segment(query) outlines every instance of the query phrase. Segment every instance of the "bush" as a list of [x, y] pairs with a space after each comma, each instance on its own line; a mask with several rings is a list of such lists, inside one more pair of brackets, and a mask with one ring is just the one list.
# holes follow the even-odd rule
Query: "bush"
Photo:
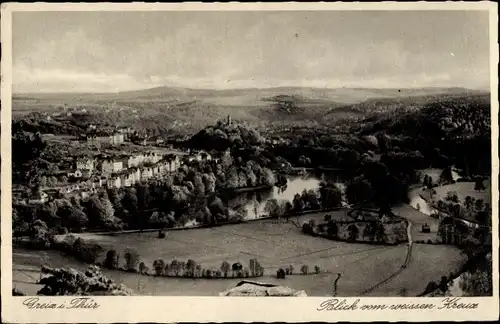
[[140, 262], [139, 267], [139, 273], [142, 274], [146, 274], [147, 272], [147, 267], [144, 262]]
[[119, 255], [116, 250], [112, 250], [114, 249], [107, 251], [105, 262], [104, 260], [104, 267], [110, 269], [117, 269], [119, 266]]
[[126, 271], [137, 272], [137, 267], [139, 263], [139, 259], [140, 259], [139, 255], [136, 251], [131, 249], [127, 249], [125, 252], [124, 256], [125, 262], [125, 267]]
[[86, 272], [80, 272], [73, 269], [63, 269], [42, 267], [42, 272], [49, 275], [41, 279], [39, 283], [43, 285], [43, 288], [36, 294], [41, 295], [51, 296], [70, 295], [76, 295], [80, 296], [85, 295], [130, 295], [131, 291], [123, 285], [117, 284], [103, 275], [98, 267], [90, 266]]
[[74, 256], [81, 261], [86, 263], [93, 264], [95, 263], [98, 256], [103, 249], [99, 244], [95, 243], [86, 242], [80, 238], [78, 238], [73, 245]]
[[153, 262], [153, 266], [155, 273], [156, 276], [161, 276], [164, 274], [164, 270], [166, 265], [163, 259], [158, 259]]
[[432, 292], [438, 289], [438, 285], [433, 281], [431, 281], [427, 286], [424, 292], [424, 294], [427, 294]]
[[433, 244], [432, 240], [428, 239], [427, 242], [427, 244]]
[[12, 291], [12, 296], [26, 296], [25, 294], [15, 288], [13, 288]]
[[309, 223], [304, 223], [302, 227], [302, 229], [303, 233], [308, 234], [312, 234], [313, 232], [313, 230]]
[[243, 265], [239, 262], [237, 262], [233, 264], [232, 267], [233, 272], [235, 272], [239, 271], [243, 269]]
[[284, 270], [281, 268], [280, 267], [277, 271], [277, 278], [280, 279], [285, 279], [285, 270]]

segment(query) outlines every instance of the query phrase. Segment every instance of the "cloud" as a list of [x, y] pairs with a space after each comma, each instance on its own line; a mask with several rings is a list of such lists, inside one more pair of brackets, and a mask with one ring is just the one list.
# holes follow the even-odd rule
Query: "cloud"
[[[131, 36], [120, 34], [120, 26], [109, 30], [106, 26], [115, 26], [114, 22], [96, 29], [76, 23], [63, 30], [48, 29], [35, 38], [13, 46], [13, 72], [14, 90], [19, 92], [54, 91], [122, 91], [153, 87], [160, 85], [215, 88], [294, 86], [336, 87], [343, 86], [374, 87], [402, 87], [449, 86], [486, 87], [489, 83], [488, 53], [478, 49], [480, 40], [473, 38], [467, 42], [460, 42], [460, 37], [448, 42], [446, 36], [437, 46], [426, 46], [437, 41], [422, 36], [418, 44], [390, 30], [377, 35], [367, 29], [359, 20], [351, 21], [346, 18], [328, 28], [316, 22], [313, 16], [308, 20], [284, 13], [270, 13], [266, 15], [241, 16], [241, 23], [233, 16], [219, 16], [218, 20], [189, 19], [180, 23], [133, 28], [125, 23], [126, 30]], [[343, 25], [346, 20], [351, 24], [352, 31]], [[386, 25], [377, 20], [377, 24], [386, 29]], [[20, 33], [15, 39], [22, 39]]]
[[14, 79], [13, 92], [113, 92], [142, 89], [162, 85], [155, 83], [153, 79], [148, 82], [140, 82], [130, 75], [124, 74], [95, 73], [91, 72], [74, 71], [65, 69], [32, 69], [22, 65], [18, 65], [13, 70]]

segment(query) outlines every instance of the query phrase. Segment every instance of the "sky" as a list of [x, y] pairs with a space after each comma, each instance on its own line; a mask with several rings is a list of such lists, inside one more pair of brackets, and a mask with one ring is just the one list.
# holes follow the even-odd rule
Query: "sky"
[[27, 92], [112, 92], [151, 88], [160, 86], [221, 89], [234, 88], [262, 88], [279, 86], [399, 88], [438, 87], [463, 87], [477, 89], [489, 89], [489, 27], [487, 11], [320, 11], [172, 12], [116, 12], [13, 12], [13, 91], [18, 93]]

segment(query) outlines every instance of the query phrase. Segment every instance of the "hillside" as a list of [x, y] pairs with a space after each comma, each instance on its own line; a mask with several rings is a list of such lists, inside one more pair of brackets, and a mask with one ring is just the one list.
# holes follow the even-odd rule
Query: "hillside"
[[96, 121], [128, 125], [141, 129], [148, 128], [156, 129], [160, 132], [167, 130], [174, 132], [189, 132], [200, 129], [231, 114], [233, 120], [244, 121], [256, 126], [263, 126], [269, 124], [317, 125], [334, 122], [340, 118], [363, 116], [374, 111], [410, 104], [419, 98], [426, 98], [432, 100], [436, 97], [471, 93], [470, 90], [455, 88], [387, 89], [344, 88], [334, 89], [287, 87], [256, 89], [241, 89], [219, 90], [160, 87], [152, 89], [114, 93], [93, 94], [89, 93], [29, 94], [14, 94], [13, 99], [13, 116], [20, 116], [35, 112], [51, 115], [84, 111], [94, 116]]

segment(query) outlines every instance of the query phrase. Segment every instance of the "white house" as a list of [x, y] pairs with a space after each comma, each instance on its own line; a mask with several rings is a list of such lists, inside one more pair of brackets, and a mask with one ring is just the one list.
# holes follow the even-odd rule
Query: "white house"
[[33, 204], [42, 204], [48, 201], [49, 197], [45, 192], [41, 192], [41, 191], [31, 197], [28, 201], [28, 203]]
[[122, 183], [121, 182], [121, 178], [119, 176], [115, 176], [107, 180], [106, 184], [108, 188], [120, 188]]

